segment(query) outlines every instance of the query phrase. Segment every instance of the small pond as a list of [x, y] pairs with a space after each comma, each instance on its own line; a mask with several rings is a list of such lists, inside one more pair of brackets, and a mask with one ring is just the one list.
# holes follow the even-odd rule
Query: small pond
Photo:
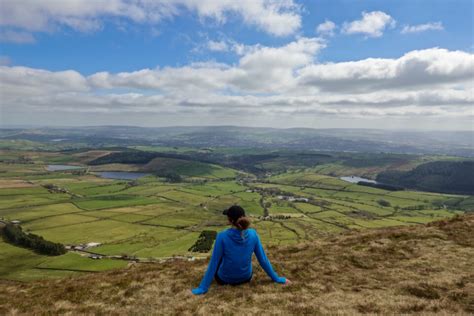
[[47, 168], [48, 171], [58, 171], [71, 170], [81, 169], [85, 168], [80, 166], [64, 165], [48, 165]]
[[351, 183], [357, 183], [361, 181], [372, 183], [378, 183], [374, 180], [368, 179], [356, 176], [347, 176], [345, 177], [340, 177], [340, 179]]

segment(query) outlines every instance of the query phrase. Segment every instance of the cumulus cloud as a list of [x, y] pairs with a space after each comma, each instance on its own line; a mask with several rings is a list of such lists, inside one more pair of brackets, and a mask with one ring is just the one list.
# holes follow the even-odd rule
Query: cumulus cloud
[[434, 23], [430, 23], [415, 25], [405, 25], [402, 30], [401, 32], [402, 34], [413, 33], [418, 33], [433, 30], [444, 30], [444, 28], [441, 22], [432, 22]]
[[388, 59], [372, 58], [348, 62], [318, 64], [317, 54], [325, 45], [320, 38], [300, 38], [281, 47], [258, 46], [248, 50], [241, 56], [238, 63], [230, 65], [212, 62], [190, 64], [182, 67], [167, 67], [118, 73], [100, 72], [87, 77], [73, 70], [55, 72], [25, 67], [0, 66], [0, 94], [4, 115], [39, 115], [43, 113], [98, 113], [128, 116], [130, 112], [145, 118], [147, 114], [178, 119], [184, 117], [200, 121], [212, 117], [232, 117], [244, 120], [274, 118], [283, 124], [287, 118], [310, 122], [310, 118], [323, 116], [340, 119], [375, 118], [428, 116], [438, 118], [473, 118], [474, 90], [473, 86], [474, 53], [436, 48], [408, 52], [398, 58]]
[[282, 47], [266, 47], [259, 45], [242, 48], [243, 55], [240, 59], [238, 65], [233, 67], [224, 64], [214, 63], [197, 63], [178, 68], [167, 67], [159, 69], [144, 69], [140, 71], [114, 74], [104, 73], [98, 73], [89, 77], [90, 82], [99, 87], [108, 88], [115, 86], [145, 89], [156, 89], [166, 91], [182, 90], [206, 93], [213, 90], [226, 89], [247, 93], [270, 93], [287, 90], [295, 85], [295, 71], [312, 63], [317, 52], [325, 46], [322, 40], [318, 38], [306, 38], [302, 37]]
[[94, 31], [102, 27], [101, 20], [105, 18], [124, 18], [139, 23], [155, 24], [178, 15], [184, 10], [195, 12], [203, 19], [210, 18], [224, 24], [229, 14], [239, 15], [246, 24], [252, 25], [270, 34], [278, 36], [284, 36], [292, 34], [300, 28], [301, 24], [300, 7], [291, 0], [278, 1], [272, 0], [244, 0], [240, 1], [228, 0], [158, 0], [154, 1], [132, 0], [69, 0], [65, 1], [55, 0], [42, 1], [32, 0], [3, 0], [0, 12], [0, 26], [11, 27], [31, 31], [53, 31], [58, 28], [65, 26], [79, 31], [86, 32]]
[[359, 61], [321, 64], [317, 64], [306, 67], [300, 71], [299, 83], [308, 87], [314, 87], [321, 90], [334, 91], [368, 91], [376, 89], [412, 89], [422, 86], [433, 86], [440, 84], [455, 83], [461, 81], [472, 81], [474, 68], [474, 55], [466, 52], [458, 51], [449, 51], [445, 49], [434, 48], [424, 50], [412, 51], [397, 59], [389, 59], [371, 58]]
[[167, 67], [159, 69], [145, 69], [138, 71], [113, 74], [106, 72], [102, 72], [94, 74], [88, 77], [89, 84], [97, 88], [111, 89], [115, 87], [126, 88], [155, 90], [165, 93], [180, 93], [184, 92], [191, 93], [204, 93], [225, 88], [225, 83], [229, 81], [229, 77], [232, 76], [233, 69], [221, 64], [208, 63], [202, 64], [193, 64], [178, 68]]
[[362, 12], [362, 19], [344, 23], [342, 31], [347, 34], [363, 34], [369, 37], [379, 37], [383, 35], [384, 30], [388, 27], [395, 27], [396, 21], [391, 16], [381, 11], [374, 11], [370, 12]]
[[11, 67], [5, 66], [0, 66], [0, 79], [2, 95], [8, 95], [18, 97], [34, 95], [42, 95], [52, 93], [69, 92], [83, 92], [89, 90], [89, 86], [87, 80], [79, 73], [73, 70], [61, 71], [56, 72], [26, 67], [15, 66]]
[[319, 35], [324, 36], [333, 36], [336, 28], [337, 27], [335, 23], [329, 20], [326, 20], [325, 22], [318, 25], [316, 29], [316, 31]]
[[292, 88], [296, 84], [295, 79], [295, 71], [312, 63], [316, 53], [326, 46], [320, 38], [301, 38], [282, 47], [261, 47], [244, 55], [239, 62], [239, 66], [236, 70], [236, 74], [232, 78], [231, 83], [239, 89], [243, 89], [247, 91], [265, 92], [267, 93], [287, 90]]
[[276, 1], [274, 0], [243, 0], [239, 1], [229, 0], [216, 1], [212, 0], [174, 0], [179, 4], [183, 5], [188, 8], [196, 10], [200, 16], [214, 18], [219, 21], [225, 21], [227, 12], [236, 13], [241, 16], [247, 24], [256, 26], [260, 29], [270, 34], [278, 36], [286, 36], [295, 33], [301, 26], [301, 17], [299, 13], [299, 6], [291, 0]]

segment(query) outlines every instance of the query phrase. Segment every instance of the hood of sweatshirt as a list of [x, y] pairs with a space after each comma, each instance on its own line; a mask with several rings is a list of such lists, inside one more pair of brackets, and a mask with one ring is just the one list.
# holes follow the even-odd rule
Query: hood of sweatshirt
[[248, 239], [248, 231], [246, 230], [240, 230], [236, 228], [232, 227], [231, 229], [230, 227], [227, 231], [228, 236], [235, 242], [240, 244], [245, 243]]

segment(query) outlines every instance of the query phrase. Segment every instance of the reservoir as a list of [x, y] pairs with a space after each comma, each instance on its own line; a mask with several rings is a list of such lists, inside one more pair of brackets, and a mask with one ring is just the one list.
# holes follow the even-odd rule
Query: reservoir
[[48, 171], [58, 171], [71, 170], [81, 169], [85, 168], [80, 166], [64, 165], [48, 165], [47, 168]]
[[378, 183], [374, 180], [368, 179], [356, 176], [347, 176], [345, 177], [340, 177], [340, 179], [351, 183], [357, 183], [361, 181], [372, 183]]
[[150, 173], [136, 172], [117, 172], [112, 171], [108, 172], [96, 172], [97, 175], [103, 178], [111, 179], [128, 180], [133, 180], [146, 176], [151, 175]]

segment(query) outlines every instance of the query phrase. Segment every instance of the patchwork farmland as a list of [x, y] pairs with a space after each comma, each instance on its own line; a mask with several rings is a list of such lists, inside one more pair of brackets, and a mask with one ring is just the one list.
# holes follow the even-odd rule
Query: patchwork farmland
[[[28, 280], [92, 272], [125, 267], [135, 261], [160, 261], [172, 256], [191, 258], [204, 257], [208, 254], [191, 252], [191, 248], [203, 230], [219, 231], [227, 228], [226, 218], [222, 214], [223, 209], [233, 204], [238, 204], [244, 207], [265, 244], [288, 245], [354, 229], [360, 230], [382, 227], [421, 224], [463, 213], [465, 208], [449, 205], [455, 199], [457, 205], [469, 205], [471, 198], [467, 196], [411, 191], [391, 191], [355, 184], [321, 173], [313, 168], [298, 168], [256, 176], [250, 172], [209, 163], [167, 158], [154, 158], [150, 163], [140, 164], [108, 163], [88, 166], [89, 161], [112, 154], [112, 151], [88, 151], [77, 153], [7, 150], [2, 150], [0, 155], [0, 218], [5, 222], [18, 221], [25, 232], [36, 234], [50, 241], [65, 244], [70, 249], [66, 255], [50, 257], [34, 253], [30, 250], [1, 242], [0, 253], [0, 279]], [[102, 170], [122, 172], [133, 171], [149, 172], [147, 176], [131, 180], [109, 179], [99, 177]], [[59, 163], [80, 166], [84, 169], [48, 171], [48, 165]], [[175, 182], [163, 176], [168, 169], [177, 172], [182, 179]], [[268, 165], [275, 166], [279, 161], [274, 161]]]

